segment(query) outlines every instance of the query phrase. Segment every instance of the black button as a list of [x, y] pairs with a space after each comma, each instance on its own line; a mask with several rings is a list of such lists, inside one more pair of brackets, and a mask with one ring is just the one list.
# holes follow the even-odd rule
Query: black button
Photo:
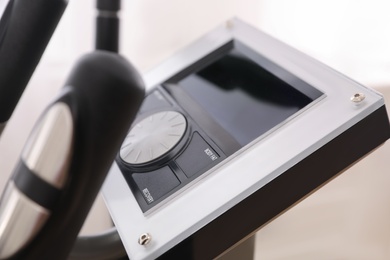
[[132, 174], [132, 177], [142, 194], [148, 204], [149, 204], [159, 199], [171, 191], [171, 190], [180, 185], [180, 182], [176, 176], [170, 168], [167, 166], [154, 171], [143, 173], [136, 173]]
[[146, 112], [149, 111], [156, 109], [163, 108], [171, 107], [171, 104], [166, 100], [161, 92], [157, 90], [155, 90], [148, 95], [146, 96], [140, 109], [140, 113]]
[[176, 162], [188, 178], [189, 178], [196, 174], [202, 170], [206, 170], [218, 162], [219, 155], [213, 150], [209, 144], [205, 142], [203, 138], [197, 133], [194, 133], [191, 141], [189, 145], [182, 155], [177, 158]]

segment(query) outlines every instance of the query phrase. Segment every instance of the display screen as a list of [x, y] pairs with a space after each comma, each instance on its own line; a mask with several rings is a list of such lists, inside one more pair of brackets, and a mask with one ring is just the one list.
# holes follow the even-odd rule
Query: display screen
[[[288, 118], [323, 94], [318, 90], [308, 88], [307, 84], [302, 88], [294, 86], [275, 75], [236, 49], [232, 49], [227, 54], [195, 73], [189, 75], [181, 80], [177, 83], [191, 98], [242, 146], [247, 144], [268, 131]], [[304, 93], [297, 89], [307, 89], [309, 93]], [[304, 84], [304, 82], [294, 81], [295, 84]], [[284, 71], [284, 77], [288, 74]], [[280, 67], [277, 71], [281, 72]]]

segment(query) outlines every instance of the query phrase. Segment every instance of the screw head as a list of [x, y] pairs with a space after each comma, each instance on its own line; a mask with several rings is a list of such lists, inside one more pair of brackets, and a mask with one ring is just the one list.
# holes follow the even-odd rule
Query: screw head
[[365, 95], [362, 93], [357, 93], [353, 95], [350, 99], [351, 101], [355, 103], [359, 103], [363, 101], [365, 99]]
[[226, 28], [231, 29], [234, 27], [234, 22], [231, 20], [227, 20], [226, 23]]
[[151, 242], [152, 238], [150, 234], [148, 233], [145, 233], [141, 234], [138, 240], [138, 243], [141, 245], [145, 246]]

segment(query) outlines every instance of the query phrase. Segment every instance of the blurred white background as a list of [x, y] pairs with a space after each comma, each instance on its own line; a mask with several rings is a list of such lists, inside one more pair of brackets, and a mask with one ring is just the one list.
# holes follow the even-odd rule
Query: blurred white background
[[[378, 89], [390, 100], [390, 15], [390, 0], [330, 0], [324, 1], [292, 0], [168, 0], [163, 1], [143, 0], [122, 0], [121, 51], [141, 72], [145, 72], [184, 46], [233, 16], [238, 17], [366, 85]], [[390, 174], [390, 151], [389, 144], [386, 144], [305, 200], [260, 230], [257, 235], [256, 259], [390, 259]], [[95, 6], [95, 0], [71, 1], [63, 18], [16, 110], [0, 141], [0, 190], [2, 190], [18, 159], [19, 154], [34, 122], [62, 85], [72, 65], [79, 56], [93, 49]], [[84, 231], [89, 232], [104, 229], [110, 222], [100, 202]], [[6, 0], [0, 0], [0, 11], [4, 8]]]

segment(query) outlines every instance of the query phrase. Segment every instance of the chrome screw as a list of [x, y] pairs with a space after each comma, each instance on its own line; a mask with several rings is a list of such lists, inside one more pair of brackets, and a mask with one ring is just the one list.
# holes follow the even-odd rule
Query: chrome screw
[[234, 27], [234, 22], [231, 20], [227, 20], [226, 23], [226, 28], [231, 29]]
[[350, 99], [351, 101], [355, 103], [359, 103], [363, 101], [365, 99], [365, 95], [361, 93], [357, 93], [353, 95]]
[[139, 237], [138, 242], [139, 244], [144, 246], [150, 243], [152, 239], [151, 235], [148, 233], [144, 233]]

